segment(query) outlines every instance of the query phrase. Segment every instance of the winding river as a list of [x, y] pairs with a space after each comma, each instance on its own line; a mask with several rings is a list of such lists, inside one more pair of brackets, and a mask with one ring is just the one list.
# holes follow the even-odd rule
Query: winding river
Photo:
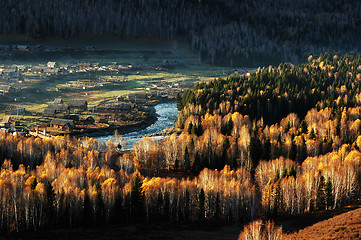
[[[127, 150], [132, 149], [134, 143], [140, 140], [143, 136], [148, 135], [160, 133], [164, 130], [162, 129], [171, 128], [174, 124], [174, 122], [178, 116], [177, 104], [174, 102], [169, 103], [162, 103], [155, 106], [155, 112], [157, 115], [157, 121], [151, 125], [146, 128], [141, 130], [128, 133], [121, 135], [126, 142], [126, 144], [122, 146], [122, 150]], [[94, 138], [99, 141], [103, 141], [114, 140], [114, 135], [105, 136]], [[163, 136], [155, 136], [151, 138], [160, 139]]]

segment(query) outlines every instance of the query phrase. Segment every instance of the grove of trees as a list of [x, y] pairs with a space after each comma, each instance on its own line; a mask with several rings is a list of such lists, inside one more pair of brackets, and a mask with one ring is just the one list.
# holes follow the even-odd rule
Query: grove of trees
[[[310, 57], [308, 62], [299, 66], [288, 64], [258, 70], [247, 77], [233, 75], [228, 78], [197, 84], [193, 89], [178, 97], [180, 112], [176, 125], [177, 132], [158, 141], [146, 137], [134, 145], [134, 151], [121, 153], [112, 142], [102, 143], [89, 138], [56, 137], [44, 139], [0, 132], [0, 231], [35, 231], [40, 229], [108, 224], [119, 222], [128, 223], [140, 222], [147, 223], [165, 222], [170, 223], [237, 223], [246, 224], [255, 219], [261, 218], [266, 220], [316, 211], [333, 209], [346, 205], [360, 196], [361, 172], [361, 115], [359, 85], [361, 78], [361, 56], [326, 56]], [[254, 233], [277, 237], [282, 231], [269, 222], [255, 221], [246, 227], [243, 234], [251, 239]], [[259, 100], [273, 102], [255, 107], [247, 106]], [[293, 103], [284, 109], [284, 103]]]

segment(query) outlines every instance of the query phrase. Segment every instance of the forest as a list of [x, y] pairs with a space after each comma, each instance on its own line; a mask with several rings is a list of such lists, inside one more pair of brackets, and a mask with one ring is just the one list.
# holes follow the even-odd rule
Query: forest
[[111, 140], [106, 143], [87, 138], [73, 138], [62, 136], [46, 139], [22, 136], [17, 133], [0, 132], [0, 232], [35, 231], [49, 229], [106, 225], [116, 223], [157, 223], [246, 224], [245, 229], [239, 239], [248, 239], [255, 228], [261, 234], [270, 236], [282, 234], [282, 229], [271, 222], [277, 218], [334, 209], [347, 205], [360, 196], [361, 172], [361, 112], [360, 103], [361, 59], [359, 55], [326, 55], [308, 57], [308, 62], [301, 65], [281, 64], [277, 67], [260, 68], [248, 77], [236, 75], [201, 83], [177, 98], [180, 112], [176, 125], [179, 132], [164, 138], [160, 142], [146, 137], [136, 143], [132, 152], [121, 152]]
[[87, 0], [75, 1], [67, 0], [41, 1], [5, 0], [0, 2], [0, 34], [4, 36], [14, 35], [27, 36], [38, 38], [57, 37], [68, 39], [81, 36], [116, 36], [123, 39], [139, 39], [172, 40], [182, 37], [186, 39], [192, 51], [198, 52], [202, 60], [211, 63], [235, 66], [257, 66], [286, 61], [301, 62], [310, 54], [327, 52], [360, 52], [360, 28], [361, 20], [360, 15], [361, 5], [359, 1], [346, 0], [340, 1], [314, 0], [298, 0], [294, 1], [286, 0], [265, 0], [261, 1], [251, 0], [238, 1], [234, 0], [138, 0], [134, 1], [102, 0], [97, 1]]

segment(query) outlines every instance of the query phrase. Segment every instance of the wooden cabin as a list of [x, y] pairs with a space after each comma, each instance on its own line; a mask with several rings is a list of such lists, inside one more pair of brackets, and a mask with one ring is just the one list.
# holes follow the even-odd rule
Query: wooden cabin
[[50, 127], [58, 129], [64, 131], [70, 131], [75, 128], [74, 121], [69, 119], [54, 118], [51, 122], [50, 125]]
[[70, 100], [68, 104], [70, 109], [71, 110], [86, 111], [87, 109], [87, 104], [88, 104], [86, 100]]

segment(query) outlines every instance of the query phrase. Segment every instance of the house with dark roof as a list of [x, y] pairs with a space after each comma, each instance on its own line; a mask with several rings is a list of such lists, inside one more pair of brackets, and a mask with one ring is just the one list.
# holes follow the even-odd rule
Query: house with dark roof
[[70, 124], [71, 123], [67, 123], [60, 129], [63, 131], [68, 131], [69, 132], [73, 130], [74, 129], [74, 125]]
[[69, 110], [69, 106], [65, 104], [49, 104], [47, 108], [52, 109], [56, 110], [55, 111], [55, 113], [61, 113], [68, 112]]
[[88, 104], [86, 100], [70, 100], [68, 103], [70, 110], [74, 110], [85, 111], [87, 110], [87, 104]]
[[89, 116], [84, 120], [84, 124], [94, 124], [95, 123], [95, 119], [91, 116]]
[[66, 131], [70, 131], [75, 128], [74, 121], [69, 119], [54, 118], [50, 123], [50, 127], [60, 129], [58, 130]]
[[63, 119], [68, 119], [72, 120], [76, 122], [77, 121], [79, 121], [79, 115], [75, 114], [71, 114], [67, 115], [64, 115]]
[[54, 108], [46, 108], [45, 110], [44, 108], [43, 116], [55, 116], [56, 114], [56, 112]]

